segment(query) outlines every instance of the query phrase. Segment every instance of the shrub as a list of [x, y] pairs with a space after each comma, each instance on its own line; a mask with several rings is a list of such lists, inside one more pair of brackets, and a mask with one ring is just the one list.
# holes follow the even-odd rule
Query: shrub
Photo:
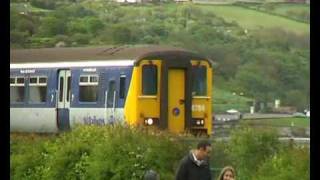
[[305, 147], [301, 148], [297, 147], [290, 148], [285, 148], [279, 153], [274, 155], [259, 167], [255, 177], [256, 180], [270, 180], [277, 179], [286, 180], [297, 179], [306, 180], [310, 179], [310, 154], [309, 149]]
[[172, 136], [165, 133], [152, 131], [146, 132], [140, 129], [120, 126], [105, 126], [101, 127], [95, 126], [78, 126], [70, 132], [61, 134], [54, 140], [29, 143], [16, 142], [16, 138], [12, 138], [11, 143], [11, 176], [15, 179], [141, 179], [146, 171], [146, 170], [153, 169], [159, 173], [162, 179], [173, 179], [175, 171], [180, 160], [187, 149], [185, 145]]
[[228, 148], [226, 149], [226, 153], [229, 154], [231, 161], [234, 165], [237, 171], [238, 178], [236, 178], [240, 180], [247, 179], [254, 179], [252, 172], [256, 172], [259, 165], [263, 163], [267, 159], [271, 156], [278, 152], [280, 147], [280, 142], [278, 141], [276, 132], [273, 130], [266, 130], [262, 131], [262, 130], [258, 131], [253, 129], [246, 126], [243, 127], [232, 132], [231, 135], [230, 141], [228, 144]]

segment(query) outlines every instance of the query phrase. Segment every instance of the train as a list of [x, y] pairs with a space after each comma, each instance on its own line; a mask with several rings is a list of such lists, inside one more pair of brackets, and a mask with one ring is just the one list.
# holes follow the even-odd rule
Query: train
[[197, 133], [210, 135], [212, 130], [212, 87], [213, 69], [212, 65], [213, 61], [199, 54], [181, 48], [165, 46], [130, 46], [74, 47], [27, 49], [10, 49], [10, 132], [20, 132], [53, 133], [70, 130], [78, 124], [86, 124], [107, 125], [119, 123], [131, 126], [154, 127], [174, 133]]

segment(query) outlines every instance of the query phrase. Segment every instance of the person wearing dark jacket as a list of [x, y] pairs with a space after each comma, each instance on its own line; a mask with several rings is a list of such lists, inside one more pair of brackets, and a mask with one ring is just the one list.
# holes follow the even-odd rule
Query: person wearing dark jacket
[[176, 174], [176, 180], [211, 180], [212, 178], [209, 161], [211, 150], [211, 146], [210, 142], [206, 141], [202, 141], [198, 143], [197, 148], [198, 149], [192, 150], [181, 160], [180, 165]]

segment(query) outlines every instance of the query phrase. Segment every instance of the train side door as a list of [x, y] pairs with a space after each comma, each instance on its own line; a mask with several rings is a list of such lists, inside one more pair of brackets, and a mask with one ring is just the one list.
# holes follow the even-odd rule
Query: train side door
[[185, 125], [185, 70], [183, 69], [169, 69], [168, 72], [168, 126], [170, 131], [178, 133], [184, 131]]
[[70, 107], [71, 91], [71, 74], [70, 70], [60, 70], [59, 72], [58, 81], [57, 102], [57, 119], [58, 129], [63, 131], [65, 130], [69, 130], [70, 128], [69, 111]]
[[107, 123], [111, 124], [115, 122], [117, 120], [116, 117], [116, 108], [117, 96], [116, 85], [116, 81], [113, 79], [109, 79], [108, 82], [107, 89], [105, 92], [105, 97], [106, 115], [106, 119]]

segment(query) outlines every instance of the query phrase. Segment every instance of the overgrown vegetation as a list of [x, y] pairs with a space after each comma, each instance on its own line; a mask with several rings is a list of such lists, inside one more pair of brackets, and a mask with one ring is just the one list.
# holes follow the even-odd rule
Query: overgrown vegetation
[[303, 146], [293, 143], [289, 143], [281, 144], [277, 138], [277, 133], [272, 129], [256, 130], [243, 125], [241, 128], [233, 131], [229, 142], [217, 141], [214, 143], [213, 163], [215, 167], [223, 167], [227, 165], [231, 165], [235, 167], [238, 180], [265, 180], [282, 179], [280, 180], [299, 179], [308, 180], [310, 177], [310, 154], [308, 146]]
[[102, 127], [92, 126], [80, 126], [70, 132], [46, 139], [42, 139], [38, 137], [30, 139], [19, 136], [11, 136], [11, 166], [10, 164], [11, 179], [142, 179], [146, 170], [153, 169], [161, 173], [161, 179], [172, 179], [178, 162], [188, 148], [182, 144], [177, 143], [177, 139], [169, 135], [165, 135], [165, 132], [147, 133], [139, 129], [117, 126], [106, 126]]
[[[145, 172], [150, 169], [156, 170], [160, 175], [160, 179], [173, 179], [180, 160], [189, 150], [196, 145], [197, 141], [187, 141], [179, 136], [171, 135], [166, 132], [146, 131], [141, 129], [118, 126], [79, 126], [70, 132], [56, 135], [49, 135], [45, 136], [30, 134], [12, 134], [10, 138], [10, 169], [11, 179], [115, 179], [141, 179]], [[231, 138], [228, 142], [214, 140], [212, 145], [213, 149], [211, 159], [212, 168], [218, 170], [227, 165], [233, 165], [237, 172], [237, 179], [242, 180], [250, 180], [257, 179], [261, 180], [272, 179], [298, 179], [305, 180], [309, 179], [310, 169], [309, 164], [310, 160], [308, 147], [300, 146], [294, 144], [282, 144], [278, 141], [276, 132], [269, 130], [255, 130], [244, 126], [232, 132]], [[219, 171], [214, 171], [214, 176], [218, 175]]]
[[[245, 96], [258, 102], [272, 102], [276, 99], [281, 99], [281, 105], [288, 106], [295, 106], [301, 111], [309, 106], [310, 50], [309, 24], [296, 22], [284, 17], [274, 16], [257, 11], [234, 6], [219, 6], [187, 4], [174, 4], [170, 3], [160, 4], [120, 5], [110, 1], [61, 1], [34, 0], [29, 3], [16, 0], [11, 2], [10, 15], [10, 44], [12, 48], [32, 48], [62, 46], [85, 46], [114, 45], [119, 46], [127, 44], [162, 44], [182, 47], [205, 55], [215, 61], [214, 74], [214, 87], [229, 92], [243, 92]], [[230, 108], [229, 104], [221, 105], [220, 111]], [[250, 111], [242, 103], [236, 107]], [[252, 17], [251, 21], [248, 17]]]

